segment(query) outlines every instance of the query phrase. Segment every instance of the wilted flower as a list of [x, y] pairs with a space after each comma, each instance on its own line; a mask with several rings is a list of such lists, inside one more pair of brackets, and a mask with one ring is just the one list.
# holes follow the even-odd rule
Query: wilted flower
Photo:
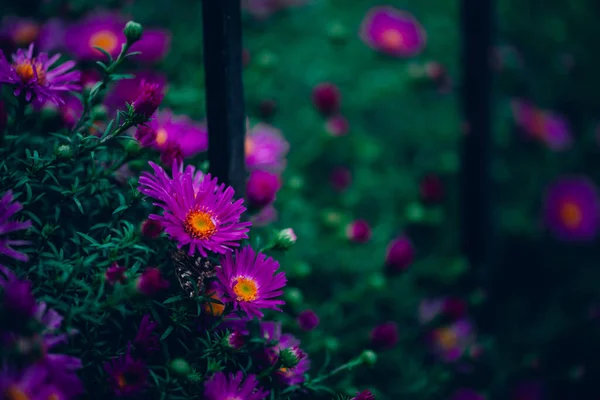
[[47, 53], [40, 53], [37, 57], [33, 56], [34, 45], [32, 43], [26, 52], [20, 48], [12, 58], [12, 63], [6, 59], [4, 53], [0, 51], [0, 83], [11, 84], [14, 88], [14, 95], [18, 96], [23, 93], [26, 101], [33, 100], [36, 104], [41, 105], [46, 101], [50, 101], [57, 105], [64, 103], [61, 95], [69, 91], [76, 91], [81, 89], [77, 83], [80, 78], [80, 72], [76, 71], [67, 72], [75, 66], [75, 61], [68, 61], [51, 69], [61, 56], [57, 53], [49, 59]]
[[404, 271], [411, 265], [414, 260], [415, 251], [412, 243], [409, 238], [405, 236], [400, 237], [392, 240], [388, 246], [387, 250], [385, 263], [387, 271], [392, 273], [396, 273]]
[[359, 393], [354, 397], [350, 400], [375, 400], [376, 398], [371, 391], [367, 390], [364, 391]]
[[145, 388], [149, 374], [147, 366], [141, 360], [136, 360], [132, 357], [128, 348], [126, 353], [117, 358], [105, 363], [104, 369], [109, 376], [109, 382], [114, 393], [118, 396], [125, 396], [135, 394], [141, 392]]
[[283, 272], [275, 273], [279, 268], [279, 263], [273, 259], [261, 253], [256, 253], [251, 247], [247, 246], [235, 252], [235, 257], [230, 253], [226, 253], [221, 263], [221, 268], [217, 270], [217, 277], [223, 289], [225, 296], [224, 301], [233, 303], [235, 309], [243, 310], [249, 317], [263, 317], [262, 309], [271, 309], [280, 311], [279, 306], [285, 301], [274, 299], [283, 294], [282, 288], [286, 285], [286, 278]]
[[300, 328], [305, 331], [310, 331], [317, 327], [319, 323], [319, 318], [317, 314], [312, 310], [304, 310], [299, 314], [297, 318], [297, 322]]
[[277, 193], [281, 186], [281, 182], [279, 176], [266, 171], [255, 170], [251, 172], [246, 185], [246, 195], [249, 204], [252, 208], [259, 209], [271, 204], [275, 199]]
[[399, 339], [399, 335], [398, 330], [396, 323], [390, 321], [374, 327], [370, 334], [371, 344], [376, 348], [385, 349], [389, 349], [395, 347]]
[[136, 287], [138, 292], [144, 295], [149, 297], [153, 296], [169, 287], [169, 282], [167, 281], [160, 275], [160, 271], [156, 268], [147, 268], [138, 278], [136, 282]]
[[336, 113], [340, 109], [341, 95], [339, 89], [334, 84], [327, 82], [323, 82], [314, 87], [312, 94], [312, 100], [315, 107], [318, 111], [325, 115], [330, 115]]
[[126, 273], [126, 268], [118, 265], [119, 264], [114, 263], [106, 270], [105, 274], [105, 278], [108, 283], [112, 285], [119, 283], [123, 284], [126, 280], [125, 271]]
[[259, 383], [255, 375], [250, 374], [244, 379], [243, 372], [239, 371], [235, 374], [230, 374], [228, 378], [225, 373], [219, 372], [214, 375], [208, 380], [205, 383], [204, 397], [208, 400], [236, 399], [251, 400], [263, 400], [269, 395], [269, 391], [264, 390], [258, 386]]
[[150, 320], [150, 315], [145, 314], [142, 318], [135, 338], [133, 342], [136, 355], [140, 357], [148, 357], [155, 353], [159, 348], [159, 337], [154, 331], [157, 326], [157, 323]]
[[286, 162], [285, 158], [289, 150], [289, 145], [279, 130], [267, 124], [259, 123], [247, 132], [245, 140], [245, 158], [247, 168], [251, 170], [259, 169], [274, 172], [280, 172], [285, 168]]
[[336, 137], [343, 136], [347, 134], [349, 129], [349, 124], [346, 118], [341, 115], [336, 115], [327, 119], [325, 126], [327, 132], [332, 136]]
[[426, 34], [423, 28], [415, 18], [407, 12], [398, 10], [392, 7], [386, 6], [378, 6], [369, 10], [362, 23], [360, 34], [361, 39], [369, 46], [373, 49], [392, 56], [399, 57], [411, 57], [421, 52], [426, 44]]
[[169, 178], [163, 169], [154, 163], [149, 162], [155, 173], [144, 172], [139, 180], [139, 191], [144, 194], [158, 201], [155, 205], [160, 207], [165, 211], [163, 216], [151, 214], [149, 218], [160, 222], [168, 235], [178, 241], [179, 248], [189, 244], [189, 255], [198, 252], [206, 258], [206, 250], [222, 254], [239, 245], [238, 241], [247, 238], [250, 222], [240, 222], [240, 218], [245, 209], [242, 198], [233, 202], [234, 188], [218, 185], [217, 178], [213, 179], [210, 174], [204, 176], [197, 174], [194, 167], [189, 166], [183, 171], [183, 164], [179, 167], [174, 163], [172, 170], [173, 178]]
[[598, 190], [595, 184], [586, 177], [565, 177], [559, 179], [550, 185], [546, 193], [544, 209], [544, 217], [546, 225], [555, 236], [561, 240], [586, 241], [593, 239], [597, 233], [600, 219]]
[[371, 237], [371, 228], [369, 224], [366, 220], [357, 220], [352, 222], [347, 226], [346, 231], [346, 235], [350, 241], [358, 243], [365, 243], [369, 241]]
[[10, 220], [14, 215], [22, 209], [22, 204], [16, 201], [13, 202], [13, 193], [9, 189], [0, 199], [0, 253], [11, 258], [21, 261], [27, 261], [28, 257], [26, 254], [19, 252], [12, 248], [12, 246], [19, 246], [29, 244], [29, 241], [17, 240], [11, 240], [6, 236], [10, 233], [27, 229], [32, 225], [31, 221], [19, 222], [14, 220]]
[[[121, 50], [122, 46], [127, 41], [123, 31], [127, 21], [120, 16], [113, 14], [96, 14], [83, 19], [68, 28], [65, 35], [65, 44], [68, 50], [79, 58], [87, 60], [99, 60], [104, 58], [101, 52], [94, 47], [100, 47], [116, 59]], [[140, 55], [136, 56], [136, 60], [150, 62], [159, 60], [165, 56], [170, 46], [170, 36], [167, 32], [159, 30], [145, 29], [142, 38], [131, 47], [130, 51], [142, 51]]]

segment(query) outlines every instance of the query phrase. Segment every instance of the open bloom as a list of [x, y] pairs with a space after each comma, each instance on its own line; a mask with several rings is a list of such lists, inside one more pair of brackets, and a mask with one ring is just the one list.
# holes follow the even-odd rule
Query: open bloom
[[7, 236], [9, 233], [27, 229], [31, 226], [31, 221], [20, 222], [18, 221], [10, 220], [16, 213], [22, 209], [21, 203], [17, 202], [13, 202], [13, 196], [12, 191], [7, 191], [0, 199], [0, 253], [14, 259], [21, 261], [28, 261], [28, 256], [13, 249], [12, 246], [16, 246], [29, 244], [29, 241], [17, 240], [10, 240]]
[[471, 323], [468, 319], [462, 319], [451, 324], [440, 327], [436, 329], [431, 333], [430, 338], [433, 351], [443, 360], [447, 362], [452, 362], [458, 360], [474, 342], [475, 338], [475, 334], [474, 329]]
[[246, 165], [248, 169], [252, 170], [256, 169], [267, 170], [274, 172], [280, 172], [285, 168], [286, 162], [285, 158], [289, 150], [289, 144], [282, 135], [281, 131], [267, 124], [259, 123], [247, 132], [245, 140], [245, 153]]
[[142, 361], [133, 359], [128, 348], [126, 353], [119, 357], [109, 362], [105, 363], [104, 369], [109, 376], [109, 382], [115, 394], [120, 396], [133, 394], [141, 392], [146, 385], [149, 372], [147, 367]]
[[37, 40], [40, 34], [41, 27], [36, 21], [31, 19], [12, 16], [5, 16], [0, 23], [1, 28], [0, 32], [11, 38], [18, 47], [24, 47], [29, 45]]
[[263, 317], [262, 309], [271, 309], [281, 311], [278, 306], [285, 301], [274, 299], [284, 293], [282, 289], [286, 283], [286, 278], [283, 272], [276, 273], [280, 264], [272, 258], [268, 258], [262, 253], [256, 253], [251, 247], [247, 246], [237, 251], [234, 257], [231, 253], [227, 253], [221, 263], [221, 268], [217, 270], [217, 277], [223, 289], [225, 295], [223, 301], [232, 302], [235, 308], [243, 311], [250, 317]]
[[189, 255], [198, 252], [206, 258], [208, 251], [222, 254], [239, 245], [238, 241], [247, 238], [250, 222], [240, 222], [241, 215], [246, 210], [241, 199], [233, 201], [234, 192], [233, 188], [218, 183], [216, 178], [212, 178], [210, 174], [204, 176], [197, 174], [194, 167], [189, 166], [183, 171], [183, 165], [179, 166], [173, 162], [173, 179], [169, 178], [163, 169], [154, 163], [150, 162], [155, 174], [144, 172], [139, 180], [140, 186], [138, 191], [157, 200], [155, 204], [164, 210], [163, 215], [149, 215], [150, 219], [160, 221], [167, 235], [176, 240], [179, 248], [189, 244]]
[[239, 371], [235, 374], [231, 374], [228, 376], [224, 373], [220, 372], [213, 375], [210, 379], [205, 382], [205, 388], [204, 395], [207, 400], [239, 399], [242, 400], [263, 400], [269, 395], [269, 391], [264, 390], [258, 386], [259, 383], [255, 375], [250, 374], [244, 379], [242, 371]]
[[584, 177], [574, 177], [572, 178], [562, 178], [553, 183], [547, 190], [544, 209], [545, 222], [551, 233], [561, 240], [586, 241], [594, 238], [598, 230], [600, 220], [599, 205], [600, 200], [597, 187], [593, 182]]
[[75, 65], [75, 61], [68, 61], [51, 69], [61, 57], [59, 53], [49, 58], [45, 52], [33, 57], [34, 46], [32, 43], [26, 51], [20, 49], [12, 57], [12, 63], [6, 59], [4, 53], [0, 51], [0, 83], [11, 84], [14, 88], [14, 95], [18, 96], [23, 93], [27, 101], [33, 100], [36, 104], [40, 105], [47, 101], [51, 101], [57, 105], [65, 103], [60, 95], [70, 91], [76, 91], [80, 89], [77, 83], [80, 78], [80, 71], [70, 71]]
[[409, 13], [387, 6], [378, 6], [369, 10], [362, 23], [360, 34], [361, 39], [369, 46], [373, 49], [392, 56], [399, 57], [408, 57], [413, 56], [421, 52], [426, 44], [426, 34], [423, 28], [415, 18]]

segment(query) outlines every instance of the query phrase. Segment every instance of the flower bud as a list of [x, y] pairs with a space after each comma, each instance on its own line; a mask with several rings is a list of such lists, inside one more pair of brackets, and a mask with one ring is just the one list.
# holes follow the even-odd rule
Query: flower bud
[[399, 339], [399, 335], [397, 325], [393, 322], [387, 322], [377, 326], [372, 330], [370, 335], [371, 339], [371, 343], [374, 347], [382, 349], [390, 349], [394, 347], [397, 343]]
[[341, 95], [339, 89], [334, 84], [327, 82], [318, 85], [313, 89], [312, 100], [315, 107], [319, 112], [325, 115], [331, 115], [339, 111]]
[[341, 115], [336, 115], [327, 119], [325, 124], [325, 128], [328, 134], [334, 137], [344, 136], [348, 133], [349, 129], [349, 124], [346, 118]]
[[142, 38], [143, 29], [142, 25], [138, 23], [133, 21], [129, 21], [125, 26], [124, 31], [123, 31], [127, 40], [127, 43], [130, 45], [140, 40], [141, 36]]
[[369, 241], [371, 237], [371, 228], [368, 222], [364, 220], [356, 220], [349, 224], [346, 229], [346, 235], [350, 241], [357, 243], [365, 243]]
[[279, 361], [284, 368], [292, 368], [298, 365], [300, 361], [305, 355], [303, 351], [297, 346], [292, 346], [294, 347], [286, 348], [282, 349], [279, 354]]
[[136, 98], [132, 104], [134, 111], [138, 117], [140, 117], [143, 122], [147, 121], [154, 113], [158, 108], [164, 97], [163, 89], [161, 85], [157, 83], [153, 83], [142, 80], [140, 84], [140, 89]]
[[345, 167], [337, 167], [332, 170], [330, 177], [330, 182], [335, 191], [341, 192], [345, 190], [349, 187], [352, 182], [352, 175], [349, 169]]
[[242, 348], [245, 344], [246, 342], [246, 337], [242, 334], [239, 332], [234, 331], [230, 333], [223, 338], [223, 345], [228, 348], [234, 350], [238, 350]]
[[118, 283], [124, 284], [126, 280], [125, 272], [127, 268], [119, 266], [115, 263], [106, 270], [105, 274], [105, 278], [107, 282], [111, 285]]
[[331, 351], [335, 351], [338, 349], [339, 349], [340, 344], [338, 339], [334, 337], [329, 337], [325, 339], [324, 344], [327, 349]]
[[273, 245], [273, 249], [283, 250], [287, 250], [291, 247], [296, 243], [297, 238], [292, 228], [288, 228], [280, 231], [276, 234]]
[[155, 268], [147, 268], [138, 278], [136, 282], [136, 288], [139, 293], [149, 297], [153, 296], [166, 289], [169, 287], [169, 282], [164, 279], [160, 274], [159, 269]]
[[279, 176], [265, 171], [256, 170], [251, 172], [250, 176], [248, 179], [246, 187], [246, 196], [251, 207], [258, 209], [262, 208], [270, 204], [275, 200], [276, 194], [280, 188], [281, 184]]
[[139, 152], [141, 148], [140, 144], [136, 141], [132, 140], [128, 140], [125, 145], [125, 151], [130, 155], [135, 155]]
[[390, 273], [397, 273], [405, 271], [410, 266], [414, 260], [415, 252], [412, 243], [408, 237], [403, 236], [393, 240], [388, 246], [385, 262], [386, 270]]
[[108, 115], [108, 111], [105, 105], [98, 105], [96, 107], [95, 105], [91, 111], [90, 116], [91, 120], [96, 121], [105, 120]]
[[185, 360], [181, 358], [177, 358], [173, 360], [172, 360], [170, 364], [170, 368], [175, 374], [182, 375], [186, 375], [190, 373], [191, 372], [191, 368], [188, 362]]
[[150, 239], [154, 239], [158, 237], [163, 232], [163, 228], [160, 222], [155, 220], [150, 219], [146, 219], [141, 226], [141, 232], [143, 236]]
[[298, 305], [303, 303], [304, 299], [303, 293], [298, 288], [290, 287], [285, 289], [284, 294], [286, 300], [293, 304], [294, 304]]
[[310, 310], [305, 310], [300, 313], [297, 318], [297, 322], [300, 328], [305, 331], [310, 331], [317, 327], [319, 323], [319, 317], [314, 311]]
[[373, 366], [377, 361], [377, 357], [376, 353], [370, 350], [364, 350], [361, 354], [360, 359], [362, 362], [370, 366]]
[[61, 145], [57, 148], [55, 153], [57, 158], [61, 159], [62, 160], [67, 160], [71, 158], [72, 154], [72, 150], [70, 146], [65, 144], [66, 145]]

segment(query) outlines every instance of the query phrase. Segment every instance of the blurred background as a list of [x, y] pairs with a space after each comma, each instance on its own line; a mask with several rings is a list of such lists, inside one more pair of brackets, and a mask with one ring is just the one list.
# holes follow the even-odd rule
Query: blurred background
[[[597, 183], [600, 179], [598, 42], [600, 3], [592, 0], [553, 1], [499, 0], [492, 3], [490, 63], [493, 81], [489, 96], [491, 115], [489, 126], [475, 132], [468, 122], [469, 109], [462, 107], [471, 76], [464, 73], [468, 59], [463, 52], [464, 34], [460, 0], [386, 0], [242, 0], [245, 104], [249, 122], [246, 143], [246, 162], [261, 162], [261, 149], [282, 159], [270, 173], [278, 176], [281, 188], [270, 186], [258, 176], [248, 181], [247, 195], [255, 210], [254, 223], [268, 229], [293, 228], [298, 241], [280, 262], [290, 279], [284, 326], [301, 332], [316, 369], [348, 359], [365, 348], [379, 351], [375, 366], [345, 376], [336, 384], [350, 394], [369, 386], [379, 399], [515, 399], [598, 399], [600, 303], [598, 293], [600, 252], [596, 236], [599, 220]], [[6, 55], [35, 41], [42, 49], [84, 58], [76, 40], [95, 40], [110, 46], [110, 27], [133, 18], [159, 38], [147, 45], [150, 57], [127, 66], [136, 77], [155, 76], [167, 83], [165, 107], [202, 124], [205, 116], [201, 2], [177, 0], [112, 1], [98, 0], [5, 1], [2, 7], [1, 46]], [[490, 249], [475, 264], [461, 245], [466, 223], [461, 213], [472, 191], [485, 191], [483, 211], [492, 221], [478, 237]], [[490, 137], [490, 148], [471, 146], [465, 155], [463, 143], [473, 134]], [[466, 168], [487, 170], [484, 187], [474, 176]], [[78, 108], [46, 110], [65, 119]], [[112, 94], [122, 103], [128, 100], [126, 87]], [[311, 322], [299, 327], [295, 317], [307, 318]], [[464, 156], [479, 161], [464, 164]]]

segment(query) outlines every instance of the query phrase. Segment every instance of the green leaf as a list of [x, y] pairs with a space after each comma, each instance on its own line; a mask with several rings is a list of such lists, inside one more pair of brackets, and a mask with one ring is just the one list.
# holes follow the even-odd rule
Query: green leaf
[[77, 207], [82, 214], [84, 214], [84, 211], [81, 203], [79, 199], [75, 197], [73, 197], [73, 201], [74, 201]]
[[114, 215], [120, 213], [120, 212], [125, 210], [129, 208], [129, 205], [123, 205], [114, 210], [112, 214]]
[[174, 328], [172, 325], [170, 325], [161, 336], [160, 339], [162, 342], [165, 339], [173, 332]]
[[112, 56], [107, 51], [102, 48], [97, 46], [93, 46], [93, 48], [94, 48], [102, 53], [108, 59], [110, 64], [112, 64], [114, 61]]

